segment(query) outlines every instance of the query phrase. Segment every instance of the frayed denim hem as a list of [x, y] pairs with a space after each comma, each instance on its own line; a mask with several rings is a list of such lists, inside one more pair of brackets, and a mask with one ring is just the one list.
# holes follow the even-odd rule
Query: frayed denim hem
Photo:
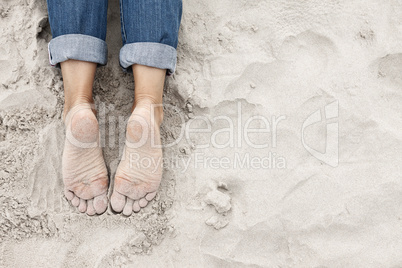
[[51, 40], [48, 45], [49, 59], [51, 65], [59, 67], [59, 63], [66, 61], [70, 59], [91, 62], [97, 63], [102, 66], [102, 65], [106, 65], [108, 52], [106, 42], [101, 39], [92, 36], [79, 34], [65, 34], [57, 37]]
[[174, 73], [176, 67], [177, 57], [177, 52], [175, 48], [166, 44], [150, 42], [140, 42], [136, 43], [132, 43], [126, 44], [121, 48], [120, 53], [120, 64], [124, 71], [128, 72], [132, 72], [131, 67], [134, 64], [138, 64], [167, 70], [167, 75], [170, 75]]

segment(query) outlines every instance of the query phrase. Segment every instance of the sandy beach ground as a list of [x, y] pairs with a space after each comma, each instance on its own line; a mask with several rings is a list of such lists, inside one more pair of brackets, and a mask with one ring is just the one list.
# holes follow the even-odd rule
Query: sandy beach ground
[[[185, 0], [178, 50], [177, 72], [167, 79], [165, 93], [165, 120], [162, 127], [165, 160], [163, 181], [157, 196], [144, 210], [129, 217], [114, 214], [110, 209], [103, 215], [95, 217], [80, 214], [68, 204], [62, 194], [61, 157], [64, 140], [64, 128], [61, 120], [63, 90], [60, 70], [49, 66], [47, 45], [51, 38], [45, 0], [0, 0], [0, 267], [322, 267], [402, 267], [402, 2], [397, 0], [293, 0], [261, 1], [228, 0], [212, 1]], [[122, 152], [125, 125], [134, 96], [132, 77], [121, 70], [117, 61], [121, 40], [118, 0], [109, 1], [107, 44], [109, 48], [109, 65], [98, 69], [94, 87], [107, 167], [112, 179]]]

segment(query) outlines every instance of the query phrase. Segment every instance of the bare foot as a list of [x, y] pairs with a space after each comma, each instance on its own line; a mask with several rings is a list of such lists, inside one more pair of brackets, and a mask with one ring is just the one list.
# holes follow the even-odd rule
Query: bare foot
[[121, 161], [116, 172], [113, 193], [111, 197], [111, 205], [114, 211], [122, 213], [127, 216], [131, 215], [133, 211], [138, 212], [144, 207], [154, 198], [162, 177], [162, 153], [160, 135], [160, 124], [162, 120], [162, 113], [151, 118], [151, 104], [147, 103], [138, 103], [128, 121], [126, 136], [126, 143]]
[[107, 209], [108, 200], [107, 199], [108, 179], [107, 172], [101, 148], [99, 145], [99, 129], [97, 119], [89, 103], [84, 104], [79, 104], [73, 107], [66, 115], [65, 119], [66, 133], [66, 137], [62, 160], [63, 178], [65, 189], [65, 197], [82, 213], [86, 212], [88, 215], [101, 214]]

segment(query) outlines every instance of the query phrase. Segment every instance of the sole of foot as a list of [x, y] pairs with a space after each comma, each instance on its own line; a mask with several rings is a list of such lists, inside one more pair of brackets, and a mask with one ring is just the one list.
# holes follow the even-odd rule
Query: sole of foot
[[122, 158], [116, 172], [113, 191], [111, 198], [111, 206], [113, 210], [126, 216], [130, 216], [134, 212], [138, 212], [148, 204], [156, 195], [162, 176], [162, 153], [160, 135], [160, 123], [155, 123], [151, 116], [151, 108], [148, 106], [137, 106], [134, 110], [130, 117], [127, 125], [126, 138], [126, 142]]
[[89, 215], [101, 214], [106, 211], [108, 204], [107, 192], [109, 181], [106, 167], [103, 156], [102, 150], [99, 144], [99, 126], [95, 115], [90, 104], [79, 104], [70, 109], [65, 118], [66, 134], [65, 144], [63, 152], [62, 164], [63, 174], [63, 180], [65, 188], [64, 192], [67, 199], [82, 213], [86, 213]]

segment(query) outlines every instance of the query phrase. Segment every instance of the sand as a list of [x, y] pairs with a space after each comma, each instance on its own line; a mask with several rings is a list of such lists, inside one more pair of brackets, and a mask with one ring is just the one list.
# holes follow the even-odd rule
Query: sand
[[[64, 130], [61, 120], [63, 91], [60, 71], [48, 64], [47, 45], [51, 38], [45, 0], [2, 0], [0, 7], [0, 267], [402, 267], [402, 177], [401, 173], [402, 147], [402, 2], [395, 0], [281, 1], [207, 1], [185, 0], [178, 52], [177, 72], [167, 80], [165, 94], [165, 120], [162, 127], [163, 143], [171, 145], [164, 149], [166, 163], [161, 188], [155, 200], [139, 213], [127, 218], [109, 211], [98, 217], [84, 216], [71, 207], [62, 195], [61, 164]], [[109, 61], [107, 66], [98, 69], [94, 90], [100, 120], [106, 164], [112, 179], [121, 154], [125, 125], [133, 99], [133, 82], [131, 76], [122, 72], [118, 65], [118, 55], [121, 44], [118, 3], [110, 0], [108, 18]], [[185, 125], [190, 130], [197, 127], [207, 131], [185, 137]], [[266, 129], [258, 133], [248, 132], [252, 128]]]

